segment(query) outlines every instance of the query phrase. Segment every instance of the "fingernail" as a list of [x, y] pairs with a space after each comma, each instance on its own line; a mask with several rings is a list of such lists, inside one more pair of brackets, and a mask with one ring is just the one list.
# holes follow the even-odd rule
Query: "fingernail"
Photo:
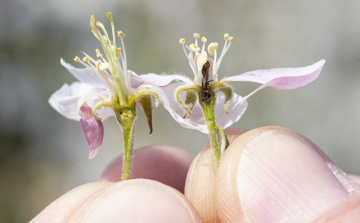
[[[229, 193], [236, 200], [241, 208], [237, 211], [236, 215], [249, 222], [278, 222], [282, 221], [291, 222], [302, 222], [312, 219], [328, 208], [343, 200], [349, 196], [349, 192], [337, 178], [319, 154], [313, 147], [309, 141], [290, 130], [281, 128], [275, 128], [273, 129], [268, 129], [246, 139], [241, 140], [230, 145], [227, 156], [228, 162], [232, 165], [233, 173], [229, 170], [228, 176], [232, 176], [234, 179], [230, 186], [219, 188], [219, 194]], [[234, 154], [238, 157], [236, 159], [232, 158]], [[220, 167], [224, 164], [220, 163]]]
[[90, 198], [79, 208], [69, 222], [155, 222], [200, 222], [200, 218], [191, 203], [180, 193], [170, 187], [155, 181], [143, 179], [136, 179], [116, 183], [106, 188]]

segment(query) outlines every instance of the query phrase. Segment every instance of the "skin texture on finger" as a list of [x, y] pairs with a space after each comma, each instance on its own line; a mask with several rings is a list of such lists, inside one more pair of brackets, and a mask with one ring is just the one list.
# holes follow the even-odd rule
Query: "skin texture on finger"
[[[316, 146], [309, 140], [291, 130], [279, 127], [263, 127], [248, 132], [237, 138], [229, 147], [225, 153], [219, 166], [216, 177], [216, 199], [217, 209], [221, 222], [317, 222], [338, 205], [344, 210], [354, 210], [359, 198], [358, 193], [359, 185], [348, 177]], [[355, 211], [349, 217], [356, 217]], [[355, 222], [348, 218], [348, 222]]]
[[95, 182], [79, 186], [71, 190], [57, 199], [49, 205], [33, 219], [29, 223], [63, 223], [68, 222], [71, 217], [74, 213], [77, 208], [90, 196], [100, 190], [112, 184], [114, 184], [110, 182]]
[[[190, 200], [197, 210], [201, 217], [203, 222], [207, 223], [211, 223], [220, 222], [220, 221], [217, 215], [215, 201], [214, 190], [216, 169], [217, 169], [215, 157], [212, 149], [209, 142], [202, 150], [194, 159], [189, 170], [186, 181], [185, 190], [185, 196]], [[227, 136], [230, 143], [240, 135], [247, 131], [242, 129], [229, 129], [225, 131]]]
[[[187, 172], [193, 159], [193, 157], [184, 151], [174, 147], [162, 145], [152, 145], [136, 149], [133, 154], [132, 169], [132, 179], [143, 178], [158, 181], [174, 188], [183, 193], [184, 189]], [[122, 155], [111, 162], [104, 171], [101, 177], [101, 181], [107, 181], [114, 182], [121, 181], [122, 173]]]
[[105, 222], [109, 223], [114, 222], [129, 222], [166, 223], [170, 222], [175, 223], [180, 223], [201, 222], [200, 217], [193, 206], [185, 197], [185, 196], [176, 190], [159, 182], [145, 179], [135, 179], [116, 183], [103, 189], [85, 201], [72, 217], [69, 222], [83, 222], [92, 223]]

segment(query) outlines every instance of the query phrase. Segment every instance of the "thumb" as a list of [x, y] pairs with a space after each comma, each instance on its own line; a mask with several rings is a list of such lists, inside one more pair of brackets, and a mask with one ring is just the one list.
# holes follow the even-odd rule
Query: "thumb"
[[334, 165], [332, 161], [315, 145], [309, 140], [291, 130], [279, 127], [264, 127], [247, 132], [230, 144], [222, 159], [217, 171], [216, 178], [215, 192], [217, 211], [222, 222], [339, 222], [346, 218], [346, 222], [358, 222], [360, 214], [360, 186]]

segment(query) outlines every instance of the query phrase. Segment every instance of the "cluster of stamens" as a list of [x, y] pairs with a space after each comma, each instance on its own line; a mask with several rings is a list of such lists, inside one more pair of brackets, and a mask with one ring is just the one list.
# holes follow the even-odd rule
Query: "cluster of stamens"
[[[218, 43], [214, 42], [210, 43], [207, 48], [207, 52], [205, 51], [206, 44], [207, 38], [201, 36], [201, 42], [203, 42], [201, 49], [198, 44], [198, 40], [200, 39], [200, 35], [198, 33], [194, 33], [195, 42], [189, 45], [185, 45], [185, 40], [183, 37], [179, 42], [182, 46], [185, 54], [189, 61], [192, 70], [193, 70], [195, 77], [194, 83], [200, 85], [202, 78], [201, 71], [203, 66], [209, 61], [212, 66], [213, 81], [217, 83], [217, 73], [221, 62], [223, 58], [230, 46], [234, 39], [234, 38], [227, 33], [224, 34], [225, 43], [222, 51], [218, 59], [217, 56], [218, 52]], [[213, 59], [209, 58], [207, 54], [208, 53], [213, 56]]]
[[[117, 36], [121, 38], [121, 43], [122, 47], [117, 47], [116, 43], [114, 25], [112, 15], [110, 12], [107, 15], [110, 21], [112, 30], [112, 38], [111, 40], [104, 26], [101, 22], [97, 21], [95, 23], [95, 18], [93, 14], [90, 19], [91, 31], [94, 35], [100, 42], [102, 46], [105, 57], [103, 56], [102, 52], [98, 49], [95, 50], [97, 60], [95, 60], [88, 55], [84, 53], [85, 55], [82, 60], [77, 56], [74, 59], [74, 61], [78, 62], [85, 66], [93, 71], [106, 82], [109, 88], [111, 95], [127, 95], [131, 95], [133, 91], [130, 85], [130, 77], [127, 71], [126, 55], [125, 51], [125, 47], [123, 41], [125, 34], [121, 31], [117, 31]], [[102, 30], [102, 34], [100, 31], [97, 27], [98, 27]]]

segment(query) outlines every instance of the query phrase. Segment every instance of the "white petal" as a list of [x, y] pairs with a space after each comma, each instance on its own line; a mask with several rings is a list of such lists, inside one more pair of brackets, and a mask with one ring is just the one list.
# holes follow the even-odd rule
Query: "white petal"
[[[65, 117], [71, 119], [79, 121], [80, 117], [78, 113], [78, 102], [83, 95], [93, 94], [97, 94], [99, 93], [108, 97], [109, 93], [106, 90], [93, 87], [83, 83], [75, 82], [70, 85], [65, 84], [49, 98], [49, 104], [57, 111]], [[98, 109], [98, 113], [101, 118], [105, 119], [114, 114], [111, 108], [106, 108], [104, 109]], [[92, 98], [87, 100], [86, 100], [89, 106], [92, 107], [100, 101], [102, 101], [98, 98]]]
[[[175, 99], [175, 92], [178, 87], [185, 85], [184, 83], [174, 83], [162, 88], [165, 93], [168, 97], [168, 105], [164, 105], [164, 107], [175, 120], [182, 126], [186, 128], [195, 129], [204, 133], [208, 134], [208, 130], [201, 107], [197, 102], [191, 112], [192, 116], [188, 116], [185, 118], [183, 118], [183, 109]], [[228, 115], [224, 112], [224, 102], [225, 98], [223, 94], [221, 93], [216, 95], [215, 113], [216, 119], [216, 124], [224, 128], [228, 127], [240, 119], [247, 107], [247, 101], [240, 96], [236, 94], [234, 94], [230, 103]], [[185, 92], [180, 93], [180, 97], [184, 100], [185, 96]], [[233, 106], [238, 103], [235, 107]]]
[[261, 83], [262, 85], [245, 97], [247, 98], [259, 90], [265, 87], [270, 86], [279, 89], [292, 89], [296, 88], [301, 87], [311, 82], [317, 78], [321, 71], [324, 64], [325, 64], [325, 60], [321, 60], [316, 63], [312, 65], [306, 67], [292, 68], [278, 68], [266, 70], [259, 70], [247, 72], [242, 74], [229, 77], [223, 79], [219, 82], [240, 81], [244, 81]]
[[72, 64], [66, 63], [62, 58], [60, 61], [63, 66], [77, 79], [81, 82], [92, 86], [95, 87], [100, 88], [107, 89], [108, 87], [104, 80], [98, 76], [98, 75], [88, 68], [76, 68], [71, 65]]
[[193, 81], [187, 77], [180, 75], [175, 74], [173, 75], [159, 75], [152, 73], [148, 73], [150, 74], [144, 74], [139, 76], [145, 83], [149, 83], [156, 86], [165, 86], [169, 84], [173, 81], [181, 81], [189, 84], [193, 84]]

